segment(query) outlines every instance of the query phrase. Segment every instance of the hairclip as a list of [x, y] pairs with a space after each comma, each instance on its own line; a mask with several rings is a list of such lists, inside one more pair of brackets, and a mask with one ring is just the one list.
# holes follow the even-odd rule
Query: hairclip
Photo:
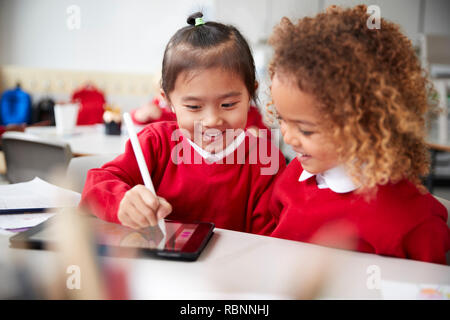
[[195, 26], [197, 26], [205, 24], [205, 23], [202, 17], [197, 17], [199, 18], [195, 18]]

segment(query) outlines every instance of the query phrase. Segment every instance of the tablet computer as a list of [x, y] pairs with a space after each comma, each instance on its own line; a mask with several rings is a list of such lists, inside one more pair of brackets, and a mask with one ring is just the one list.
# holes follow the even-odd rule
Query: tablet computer
[[[186, 222], [170, 220], [166, 220], [166, 236], [165, 238], [158, 226], [145, 228], [139, 230], [135, 230], [118, 224], [108, 222], [95, 218], [86, 218], [91, 220], [98, 249], [99, 254], [105, 255], [109, 252], [108, 248], [113, 248], [117, 252], [126, 252], [132, 250], [140, 256], [157, 256], [172, 259], [193, 261], [197, 259], [213, 234], [214, 224], [205, 222]], [[11, 247], [16, 248], [39, 249], [46, 249], [56, 242], [55, 224], [51, 221], [55, 218], [50, 218], [45, 222], [26, 231], [16, 234], [10, 238]]]

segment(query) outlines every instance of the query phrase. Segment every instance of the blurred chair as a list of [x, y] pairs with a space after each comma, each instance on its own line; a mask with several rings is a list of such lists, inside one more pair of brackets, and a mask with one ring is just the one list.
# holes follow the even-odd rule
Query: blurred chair
[[2, 150], [2, 136], [5, 132], [12, 131], [24, 132], [27, 127], [34, 127], [47, 126], [51, 125], [51, 120], [44, 120], [42, 121], [36, 122], [30, 125], [22, 124], [11, 124], [6, 126], [2, 125], [0, 125], [0, 150]]
[[2, 137], [2, 145], [4, 153], [6, 165], [6, 177], [9, 182], [14, 183], [32, 180], [36, 176], [46, 181], [55, 183], [54, 179], [56, 174], [65, 172], [72, 156], [71, 148], [67, 143], [48, 140], [21, 132], [5, 132]]
[[72, 190], [78, 192], [82, 192], [85, 183], [88, 170], [101, 167], [104, 164], [112, 160], [119, 155], [115, 154], [111, 154], [109, 155], [84, 156], [71, 159], [66, 172], [66, 178]]

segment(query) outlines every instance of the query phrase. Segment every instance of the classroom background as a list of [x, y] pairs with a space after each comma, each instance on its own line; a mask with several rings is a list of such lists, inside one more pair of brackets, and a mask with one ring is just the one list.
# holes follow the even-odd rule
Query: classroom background
[[[362, 1], [340, 0], [191, 0], [150, 1], [136, 0], [92, 0], [0, 0], [0, 92], [14, 89], [19, 83], [21, 89], [28, 93], [34, 106], [46, 99], [54, 101], [70, 101], [79, 90], [94, 88], [103, 94], [103, 103], [122, 112], [134, 109], [149, 101], [158, 92], [161, 61], [165, 45], [172, 34], [186, 23], [187, 16], [196, 11], [202, 11], [206, 21], [215, 20], [237, 26], [250, 43], [253, 51], [260, 85], [259, 94], [259, 106], [263, 114], [265, 105], [269, 101], [267, 65], [272, 51], [266, 42], [275, 24], [284, 16], [294, 19], [314, 15], [330, 5], [352, 6], [357, 4], [378, 5], [382, 17], [399, 23], [414, 45], [419, 56], [440, 90], [440, 106], [448, 109], [430, 124], [430, 151], [433, 161], [433, 176], [426, 181], [433, 193], [450, 200], [450, 148], [448, 106], [449, 96], [450, 60], [450, 2], [446, 0], [382, 0]], [[26, 127], [43, 119], [36, 115], [26, 124], [18, 127], [10, 126], [5, 129], [24, 131]], [[2, 183], [8, 183], [4, 158], [1, 152], [0, 170]], [[282, 144], [282, 149], [289, 160], [292, 156], [290, 149]], [[91, 124], [89, 119], [83, 122], [79, 119], [78, 124]], [[95, 122], [103, 122], [101, 117]]]

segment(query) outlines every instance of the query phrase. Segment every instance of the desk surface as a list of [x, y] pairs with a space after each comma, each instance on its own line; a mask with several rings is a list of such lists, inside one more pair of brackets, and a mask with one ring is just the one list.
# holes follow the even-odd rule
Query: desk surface
[[[70, 145], [72, 152], [76, 155], [96, 155], [119, 154], [124, 152], [125, 148], [125, 144], [128, 139], [128, 133], [123, 129], [121, 135], [106, 135], [104, 125], [102, 124], [98, 124], [94, 125], [77, 126], [74, 133], [69, 135], [58, 135], [54, 126], [30, 127], [25, 129], [25, 133], [36, 135], [43, 138], [66, 142]], [[144, 126], [136, 126], [137, 131], [141, 130]]]
[[[313, 297], [323, 299], [383, 299], [382, 291], [368, 288], [367, 284], [370, 274], [368, 267], [374, 265], [379, 267], [381, 281], [395, 281], [416, 284], [431, 284], [450, 285], [450, 267], [441, 265], [334, 249], [303, 243], [220, 229], [216, 229], [210, 242], [196, 262], [185, 262], [146, 258], [133, 259], [115, 258], [101, 258], [105, 264], [124, 264], [129, 271], [131, 298], [136, 299], [293, 299], [301, 297], [311, 298], [301, 290], [309, 285], [316, 275], [321, 275], [324, 280], [319, 294]], [[13, 261], [29, 261], [34, 271], [51, 270], [50, 263], [56, 256], [54, 252], [34, 250], [13, 249], [9, 247], [8, 235], [0, 235], [0, 265], [2, 260]]]

